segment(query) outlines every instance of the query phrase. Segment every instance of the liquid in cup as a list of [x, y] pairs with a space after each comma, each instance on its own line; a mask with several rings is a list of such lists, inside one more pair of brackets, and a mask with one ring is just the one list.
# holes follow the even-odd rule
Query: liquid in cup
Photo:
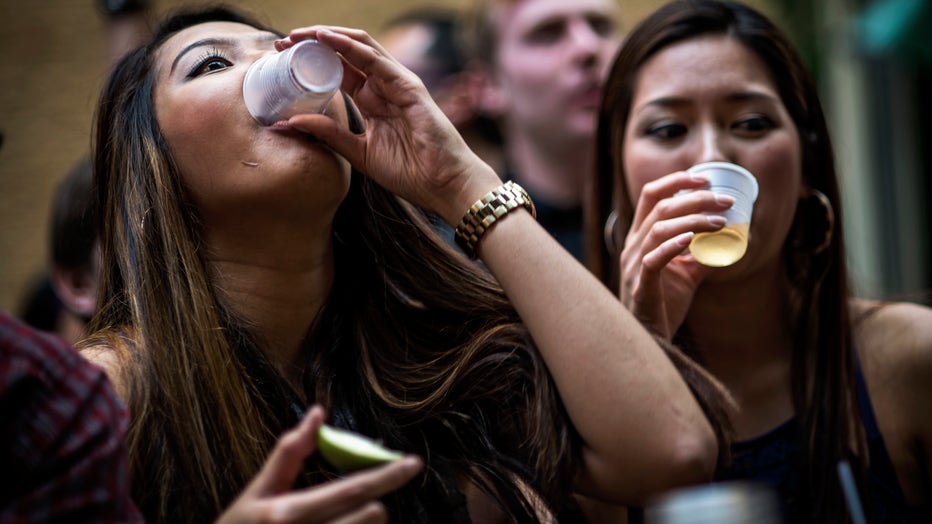
[[752, 210], [758, 194], [758, 183], [750, 172], [738, 165], [725, 162], [709, 162], [695, 165], [687, 170], [692, 173], [702, 174], [709, 179], [709, 190], [719, 194], [729, 195], [735, 198], [735, 203], [730, 209], [718, 214], [726, 219], [726, 225], [718, 231], [697, 233], [692, 240], [689, 247], [690, 252], [697, 261], [704, 265], [712, 267], [724, 267], [735, 263], [743, 257], [747, 249]]
[[315, 40], [304, 40], [281, 52], [265, 55], [251, 65], [246, 74], [243, 86], [244, 101], [251, 115], [261, 124], [268, 126], [297, 114], [318, 113], [323, 109], [340, 87], [343, 74], [343, 67], [339, 56], [329, 47]]

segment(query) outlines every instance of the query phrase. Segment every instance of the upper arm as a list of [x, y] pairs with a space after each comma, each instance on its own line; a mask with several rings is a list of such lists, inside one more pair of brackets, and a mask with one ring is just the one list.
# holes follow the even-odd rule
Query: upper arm
[[893, 391], [897, 392], [895, 399], [905, 407], [903, 415], [906, 420], [914, 421], [916, 436], [924, 446], [926, 460], [932, 460], [932, 414], [930, 403], [932, 396], [932, 309], [912, 304], [895, 304], [886, 312], [887, 324], [886, 328], [890, 334], [888, 340], [891, 345], [887, 360], [892, 368], [890, 372], [894, 380], [890, 385]]
[[922, 500], [932, 500], [932, 310], [913, 305], [903, 308], [903, 331], [905, 338], [903, 356], [899, 375], [903, 377], [903, 386], [902, 395], [904, 404], [908, 407], [907, 415], [915, 424], [915, 444], [919, 451], [916, 455], [919, 461], [924, 462], [919, 465], [921, 471], [919, 476], [923, 481], [923, 485], [919, 489], [922, 493]]
[[932, 309], [909, 303], [897, 303], [883, 306], [857, 325], [856, 338], [862, 365], [877, 419], [888, 451], [894, 463], [904, 493], [911, 500], [928, 500], [932, 495], [932, 411], [929, 404], [932, 397]]

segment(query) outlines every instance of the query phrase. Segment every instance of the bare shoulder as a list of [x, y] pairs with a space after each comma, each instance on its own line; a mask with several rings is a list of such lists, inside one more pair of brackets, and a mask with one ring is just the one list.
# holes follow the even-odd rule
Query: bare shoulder
[[929, 408], [929, 400], [932, 396], [932, 309], [909, 303], [879, 303], [860, 302], [852, 305], [854, 324], [854, 341], [879, 427], [905, 497], [915, 504], [922, 504], [932, 492], [932, 487], [928, 483], [929, 473], [932, 469], [932, 412]]
[[76, 346], [83, 357], [92, 363], [103, 369], [118, 395], [126, 401], [127, 396], [126, 381], [126, 368], [128, 349], [125, 344], [118, 335], [111, 333], [98, 333], [84, 340]]
[[852, 302], [852, 314], [854, 330], [854, 342], [864, 374], [873, 392], [896, 397], [892, 400], [906, 407], [914, 401], [928, 399], [932, 391], [932, 309], [912, 303], [881, 303], [859, 300]]
[[932, 365], [932, 309], [918, 304], [904, 302], [882, 303], [864, 300], [852, 301], [852, 313], [855, 341], [863, 358], [873, 359], [878, 357], [892, 365], [898, 366]]
[[929, 418], [927, 402], [932, 396], [932, 309], [913, 303], [878, 303], [858, 300], [852, 306], [854, 325], [854, 341], [866, 379], [877, 387], [872, 387], [872, 397], [880, 395], [887, 396], [907, 416], [918, 416], [915, 420]]

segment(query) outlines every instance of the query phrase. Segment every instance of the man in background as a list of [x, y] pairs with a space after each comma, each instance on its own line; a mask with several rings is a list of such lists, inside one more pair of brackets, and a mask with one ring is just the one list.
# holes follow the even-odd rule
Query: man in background
[[496, 119], [501, 125], [505, 155], [504, 178], [514, 180], [527, 190], [537, 207], [538, 221], [573, 255], [582, 261], [582, 195], [585, 176], [594, 168], [594, 140], [602, 85], [609, 66], [621, 42], [618, 5], [612, 0], [475, 0], [464, 22], [462, 37], [469, 52], [469, 69], [480, 77], [481, 86], [477, 104], [482, 113]]

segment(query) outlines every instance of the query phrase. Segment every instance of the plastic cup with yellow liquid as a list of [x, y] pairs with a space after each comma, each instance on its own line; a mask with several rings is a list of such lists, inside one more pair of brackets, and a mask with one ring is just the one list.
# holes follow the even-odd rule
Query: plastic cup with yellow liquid
[[724, 212], [714, 213], [727, 219], [725, 226], [718, 231], [697, 233], [690, 243], [689, 250], [693, 257], [701, 264], [712, 267], [725, 267], [733, 264], [743, 257], [747, 249], [749, 231], [754, 203], [757, 199], [759, 188], [755, 177], [746, 169], [738, 165], [726, 162], [708, 162], [692, 166], [686, 171], [702, 175], [709, 180], [708, 189], [714, 193], [732, 196], [735, 200], [733, 206]]

